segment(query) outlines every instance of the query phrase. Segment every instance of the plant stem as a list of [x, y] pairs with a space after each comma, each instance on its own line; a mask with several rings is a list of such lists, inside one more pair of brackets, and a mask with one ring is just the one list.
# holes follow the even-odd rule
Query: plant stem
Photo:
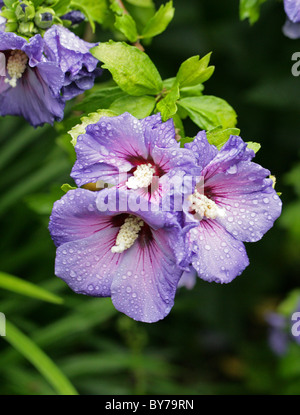
[[[123, 10], [125, 14], [129, 14], [125, 6], [124, 5], [122, 0], [116, 0], [116, 1], [121, 9]], [[144, 48], [138, 39], [134, 44], [133, 42], [133, 46], [137, 47], [139, 49], [143, 52], [144, 52]]]

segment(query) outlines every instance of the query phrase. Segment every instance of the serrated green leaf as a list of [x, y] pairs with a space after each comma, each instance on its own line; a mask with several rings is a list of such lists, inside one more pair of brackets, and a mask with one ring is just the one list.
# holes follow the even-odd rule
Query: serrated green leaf
[[239, 10], [240, 18], [241, 20], [248, 19], [249, 19], [251, 25], [252, 24], [253, 24], [259, 19], [260, 15], [260, 9], [261, 5], [267, 0], [240, 0]]
[[135, 47], [122, 42], [117, 42], [111, 41], [106, 43], [102, 43], [91, 49], [91, 53], [100, 61], [104, 63], [103, 67], [109, 70], [111, 73], [115, 82], [119, 85], [119, 87], [130, 95], [138, 96], [147, 95], [156, 95], [162, 90], [162, 81], [160, 75], [155, 66], [147, 54]]
[[208, 80], [212, 75], [214, 71], [214, 66], [208, 66], [210, 59], [211, 53], [206, 55], [201, 59], [199, 59], [199, 55], [191, 57], [182, 63], [180, 67], [176, 76], [177, 81], [179, 82], [180, 88], [188, 87], [192, 87], [202, 83]]
[[246, 143], [248, 147], [249, 148], [251, 149], [256, 153], [260, 150], [261, 146], [261, 144], [256, 142], [246, 142]]
[[165, 30], [173, 18], [175, 10], [173, 7], [173, 1], [170, 1], [164, 5], [162, 5], [152, 18], [148, 22], [142, 31], [141, 38], [151, 38], [160, 34]]
[[71, 136], [72, 138], [71, 142], [75, 148], [78, 136], [82, 134], [85, 134], [87, 125], [97, 123], [101, 117], [105, 116], [110, 117], [119, 115], [110, 110], [98, 110], [97, 112], [89, 114], [88, 116], [85, 116], [81, 118], [81, 123], [75, 126], [68, 132]]
[[77, 9], [81, 11], [86, 16], [90, 23], [93, 30], [95, 32], [95, 22], [101, 24], [104, 22], [108, 9], [107, 0], [86, 0], [82, 1], [78, 0], [72, 0], [70, 5], [72, 9]]
[[179, 86], [178, 82], [176, 81], [175, 83], [168, 93], [162, 100], [158, 102], [156, 106], [156, 110], [161, 113], [162, 118], [163, 122], [167, 120], [177, 113], [177, 102], [180, 97]]
[[126, 38], [131, 42], [133, 43], [137, 41], [138, 37], [137, 29], [136, 24], [133, 18], [128, 14], [125, 14], [121, 15], [116, 15], [115, 19], [115, 23], [114, 25], [116, 29], [123, 33]]
[[141, 119], [146, 117], [150, 115], [154, 109], [156, 101], [154, 97], [149, 96], [145, 96], [137, 97], [127, 95], [127, 96], [119, 98], [111, 104], [110, 109], [117, 114], [121, 114], [125, 112], [128, 112], [137, 118]]
[[44, 301], [56, 304], [63, 304], [63, 299], [52, 293], [30, 282], [14, 276], [0, 271], [0, 288], [8, 290], [25, 296]]
[[208, 96], [190, 97], [184, 98], [179, 100], [177, 104], [182, 107], [188, 114], [192, 121], [202, 129], [209, 130], [215, 127], [222, 125], [223, 129], [235, 127], [237, 120], [237, 116], [233, 108], [224, 100], [220, 98], [214, 96], [210, 96], [206, 95]]
[[18, 329], [11, 323], [7, 321], [6, 324], [6, 336], [3, 338], [6, 340], [28, 360], [42, 375], [52, 386], [59, 395], [77, 395], [78, 393], [70, 382], [66, 377], [50, 358], [28, 337]]
[[180, 95], [182, 98], [187, 97], [194, 97], [203, 95], [202, 93], [204, 89], [204, 88], [203, 84], [198, 84], [198, 85], [190, 87], [180, 88]]
[[210, 144], [214, 145], [219, 149], [221, 149], [223, 145], [227, 142], [231, 135], [238, 135], [240, 134], [240, 130], [236, 128], [231, 128], [225, 129], [224, 130], [222, 126], [218, 126], [207, 132], [207, 139]]

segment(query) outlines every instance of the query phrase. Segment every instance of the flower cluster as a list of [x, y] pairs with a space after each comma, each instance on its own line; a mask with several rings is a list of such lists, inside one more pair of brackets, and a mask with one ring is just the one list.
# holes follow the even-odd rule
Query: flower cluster
[[[69, 191], [54, 205], [49, 226], [50, 233], [57, 247], [55, 274], [61, 278], [77, 293], [102, 297], [111, 297], [115, 308], [136, 320], [147, 322], [155, 322], [165, 317], [172, 308], [177, 287], [184, 285], [192, 288], [196, 274], [204, 280], [227, 283], [241, 273], [249, 263], [243, 242], [253, 242], [259, 240], [272, 225], [281, 212], [281, 202], [273, 187], [270, 172], [252, 161], [254, 153], [240, 137], [232, 136], [220, 150], [208, 143], [205, 131], [201, 131], [192, 142], [182, 148], [177, 141], [172, 118], [163, 123], [159, 114], [138, 120], [127, 112], [119, 116], [100, 118], [99, 122], [86, 126], [86, 133], [79, 136], [75, 147], [77, 158], [71, 174], [77, 185], [84, 187]], [[101, 190], [102, 183], [110, 183], [110, 187]]]
[[93, 86], [95, 77], [100, 75], [101, 70], [97, 68], [98, 61], [89, 53], [89, 49], [96, 45], [84, 41], [62, 26], [54, 25], [46, 31], [43, 38], [39, 33], [27, 40], [11, 32], [0, 31], [0, 116], [15, 115], [22, 116], [35, 127], [48, 123], [52, 124], [63, 119], [65, 102]]

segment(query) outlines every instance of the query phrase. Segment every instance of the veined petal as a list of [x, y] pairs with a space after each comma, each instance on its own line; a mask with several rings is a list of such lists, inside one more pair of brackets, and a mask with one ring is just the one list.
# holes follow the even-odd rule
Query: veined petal
[[126, 314], [136, 320], [151, 323], [163, 319], [170, 311], [173, 305], [178, 282], [183, 272], [176, 264], [172, 250], [167, 242], [167, 231], [163, 229], [152, 232], [153, 240], [150, 245], [142, 248], [137, 242], [123, 255], [118, 270], [117, 275], [114, 279], [111, 288], [111, 295], [114, 306], [120, 311]]
[[81, 183], [88, 183], [91, 176], [85, 177], [89, 171], [91, 165], [95, 165], [94, 172], [96, 172], [99, 165], [99, 175], [94, 177], [98, 180], [104, 180], [102, 175], [101, 162], [113, 167], [114, 177], [117, 168], [121, 172], [128, 172], [133, 166], [131, 159], [138, 158], [143, 158], [147, 159], [148, 154], [144, 143], [143, 130], [141, 123], [127, 112], [121, 115], [114, 117], [102, 117], [98, 123], [89, 125], [86, 129], [86, 134], [79, 136], [75, 148], [77, 155], [77, 160], [72, 170], [71, 176], [75, 181], [81, 176]]
[[300, 0], [284, 0], [284, 8], [287, 15], [290, 20], [295, 23], [300, 22]]
[[280, 216], [282, 203], [272, 186], [272, 180], [266, 178], [271, 173], [254, 162], [240, 162], [224, 172], [217, 174], [205, 181], [205, 189], [212, 194], [217, 205], [225, 210], [226, 214], [222, 217], [218, 217], [217, 220], [222, 226], [236, 238], [242, 241], [249, 242], [254, 242], [261, 239], [264, 234], [273, 226], [275, 220]]
[[106, 216], [101, 215], [98, 211], [96, 204], [97, 192], [93, 192], [85, 189], [75, 189], [69, 191], [59, 200], [54, 203], [49, 225], [49, 230], [52, 238], [56, 246], [59, 246], [68, 242], [75, 241], [89, 237], [102, 230], [106, 229], [108, 225]]
[[206, 132], [204, 131], [200, 131], [195, 138], [192, 143], [186, 143], [184, 147], [188, 149], [194, 153], [197, 159], [197, 165], [201, 168], [203, 169], [207, 164], [215, 158], [218, 153], [218, 152], [217, 148], [213, 145], [209, 144], [207, 139]]
[[223, 227], [213, 220], [202, 220], [197, 227], [191, 229], [187, 236], [190, 250], [192, 251], [191, 262], [198, 274], [200, 278], [209, 282], [228, 283], [232, 281], [236, 276], [240, 275], [245, 268], [250, 264], [247, 255], [243, 242], [237, 240], [228, 233]]

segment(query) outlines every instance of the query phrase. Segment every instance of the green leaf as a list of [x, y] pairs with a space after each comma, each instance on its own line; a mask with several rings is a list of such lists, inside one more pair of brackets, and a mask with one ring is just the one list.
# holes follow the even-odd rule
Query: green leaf
[[246, 143], [248, 147], [249, 148], [251, 149], [256, 153], [260, 150], [261, 146], [261, 144], [256, 142], [246, 142]]
[[63, 184], [61, 187], [61, 190], [66, 193], [70, 190], [73, 190], [78, 188], [70, 185], [71, 184], [65, 183], [67, 184]]
[[108, 9], [107, 0], [83, 0], [85, 1], [77, 0], [72, 0], [70, 5], [72, 9], [76, 9], [82, 11], [88, 19], [92, 28], [95, 32], [95, 22], [101, 24], [104, 22]]
[[127, 95], [127, 96], [119, 98], [111, 104], [110, 109], [117, 114], [121, 114], [125, 112], [128, 112], [137, 118], [144, 118], [150, 115], [154, 109], [156, 102], [155, 98], [150, 96], [146, 96], [136, 97]]
[[220, 150], [225, 143], [227, 142], [231, 135], [238, 135], [240, 134], [240, 130], [236, 128], [231, 128], [225, 129], [224, 130], [222, 126], [218, 126], [207, 132], [207, 139], [210, 144], [214, 145]]
[[55, 12], [58, 16], [60, 16], [68, 12], [71, 1], [72, 0], [59, 0], [55, 5], [51, 7]]
[[81, 118], [81, 123], [75, 126], [68, 132], [71, 136], [72, 138], [71, 143], [72, 141], [73, 146], [75, 146], [77, 141], [78, 136], [82, 134], [85, 134], [86, 130], [86, 127], [90, 124], [94, 124], [98, 122], [101, 117], [105, 116], [109, 117], [117, 115], [119, 115], [110, 110], [98, 110], [97, 112], [89, 114], [88, 116], [85, 116]]
[[201, 59], [199, 59], [199, 55], [191, 57], [182, 63], [177, 74], [176, 78], [179, 83], [180, 88], [196, 86], [196, 85], [201, 84], [209, 79], [212, 75], [214, 71], [215, 67], [213, 66], [208, 67], [210, 59], [211, 53], [206, 55]]
[[117, 42], [111, 41], [106, 43], [101, 43], [89, 51], [100, 61], [104, 63], [103, 67], [109, 70], [111, 73], [115, 82], [119, 85], [119, 87], [130, 95], [138, 96], [145, 95], [156, 95], [162, 90], [162, 81], [160, 75], [155, 66], [147, 54], [135, 47], [122, 42]]
[[113, 87], [105, 88], [92, 93], [87, 96], [78, 104], [74, 108], [74, 110], [81, 110], [87, 113], [93, 112], [99, 109], [104, 109], [109, 108], [112, 103], [119, 98], [126, 96], [126, 93], [117, 86]]
[[253, 24], [259, 19], [260, 15], [260, 9], [261, 5], [267, 0], [240, 0], [239, 10], [240, 18], [241, 20], [248, 19], [249, 19], [251, 25], [252, 24]]
[[188, 87], [180, 88], [180, 95], [182, 98], [186, 97], [190, 97], [201, 96], [204, 89], [204, 87], [202, 84], [198, 84], [198, 85], [190, 87]]
[[158, 103], [156, 107], [157, 111], [161, 113], [162, 118], [163, 122], [167, 120], [177, 113], [177, 102], [180, 97], [179, 86], [178, 82], [176, 81], [171, 89], [165, 97], [160, 101]]
[[173, 18], [175, 10], [173, 7], [173, 1], [170, 1], [164, 5], [162, 5], [152, 18], [148, 22], [145, 26], [140, 38], [151, 38], [163, 32], [167, 27]]
[[3, 4], [4, 3], [6, 7], [10, 8], [16, 1], [17, 0], [3, 0]]
[[221, 125], [223, 129], [235, 127], [237, 120], [237, 116], [235, 112], [231, 106], [224, 100], [220, 98], [214, 96], [210, 96], [206, 95], [208, 96], [191, 97], [184, 98], [179, 100], [177, 104], [182, 107], [183, 107], [193, 121], [202, 129], [209, 130], [217, 126]]
[[11, 323], [7, 321], [6, 324], [6, 337], [3, 337], [30, 362], [52, 386], [59, 395], [78, 395], [77, 391], [66, 377], [50, 358], [27, 336]]
[[62, 304], [63, 300], [56, 295], [28, 281], [22, 279], [0, 271], [0, 288], [12, 291], [16, 293], [20, 294], [40, 300], [56, 304]]
[[121, 15], [116, 15], [115, 19], [115, 23], [114, 25], [116, 29], [123, 33], [126, 38], [132, 43], [136, 42], [138, 38], [138, 34], [136, 24], [133, 18], [128, 14], [123, 14]]
[[126, 2], [136, 6], [147, 8], [155, 6], [154, 5], [153, 0], [126, 0]]

